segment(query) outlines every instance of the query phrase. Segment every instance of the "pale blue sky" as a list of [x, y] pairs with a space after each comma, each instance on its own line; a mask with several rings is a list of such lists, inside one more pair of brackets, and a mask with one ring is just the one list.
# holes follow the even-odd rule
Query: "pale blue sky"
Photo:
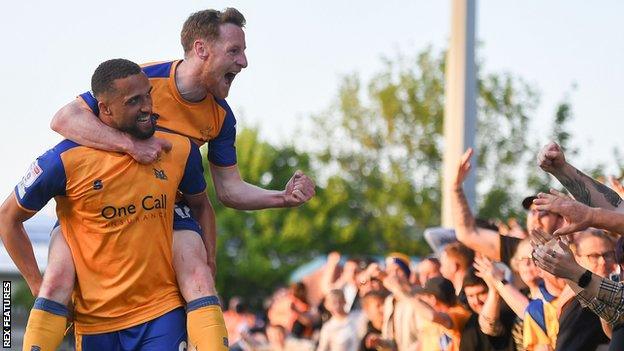
[[[209, 7], [220, 9], [229, 6], [237, 7], [247, 18], [248, 68], [236, 78], [228, 100], [242, 124], [259, 126], [263, 136], [275, 142], [293, 139], [302, 119], [327, 107], [334, 95], [341, 75], [356, 72], [367, 78], [381, 67], [381, 56], [416, 52], [429, 45], [439, 49], [445, 47], [450, 29], [450, 0], [426, 1], [210, 1], [126, 1], [86, 2], [85, 1], [8, 1], [0, 14], [0, 36], [3, 50], [0, 60], [0, 105], [3, 109], [1, 143], [3, 169], [0, 173], [0, 192], [8, 193], [35, 157], [61, 139], [49, 129], [49, 121], [58, 108], [89, 87], [91, 73], [100, 61], [115, 57], [124, 57], [139, 62], [173, 59], [180, 57], [179, 29], [190, 12]], [[610, 163], [613, 147], [624, 147], [618, 123], [624, 115], [624, 99], [619, 89], [624, 77], [624, 46], [622, 17], [624, 2], [612, 0], [595, 3], [568, 0], [530, 1], [491, 0], [478, 2], [477, 33], [480, 43], [479, 53], [487, 71], [507, 71], [524, 78], [542, 94], [532, 133], [543, 136], [539, 130], [551, 120], [555, 106], [575, 84], [577, 88], [571, 94], [575, 117], [571, 128], [578, 145], [586, 148], [578, 162], [582, 163], [593, 157]]]

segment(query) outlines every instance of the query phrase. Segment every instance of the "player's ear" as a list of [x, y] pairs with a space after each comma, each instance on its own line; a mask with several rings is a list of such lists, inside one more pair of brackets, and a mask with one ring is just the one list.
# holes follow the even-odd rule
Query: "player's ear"
[[208, 50], [208, 46], [205, 40], [202, 39], [198, 39], [194, 41], [193, 46], [193, 52], [194, 50], [196, 56], [202, 60], [206, 60], [208, 58], [209, 54]]
[[98, 108], [101, 115], [111, 115], [111, 112], [109, 106], [105, 103], [101, 101], [98, 101]]

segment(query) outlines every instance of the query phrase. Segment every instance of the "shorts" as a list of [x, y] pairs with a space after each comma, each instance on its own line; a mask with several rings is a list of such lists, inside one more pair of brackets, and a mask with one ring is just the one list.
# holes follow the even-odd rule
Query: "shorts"
[[185, 309], [180, 307], [152, 320], [136, 326], [117, 331], [100, 334], [92, 334], [88, 335], [76, 333], [76, 351], [98, 351], [102, 350], [113, 351], [177, 351], [186, 350], [187, 346], [186, 317]]
[[193, 231], [202, 236], [202, 231], [198, 221], [194, 218], [190, 208], [188, 206], [185, 201], [180, 201], [175, 204], [174, 209], [174, 217], [173, 226], [174, 230], [189, 230]]

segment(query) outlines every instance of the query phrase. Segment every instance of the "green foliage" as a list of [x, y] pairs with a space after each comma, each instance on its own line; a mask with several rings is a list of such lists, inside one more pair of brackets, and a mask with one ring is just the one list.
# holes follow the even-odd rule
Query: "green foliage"
[[[301, 169], [318, 181], [317, 196], [302, 208], [256, 211], [238, 211], [222, 207], [211, 194], [216, 208], [219, 232], [217, 288], [226, 298], [234, 294], [245, 296], [254, 304], [287, 280], [288, 274], [296, 267], [316, 256], [334, 250], [347, 254], [366, 255], [382, 255], [390, 251], [399, 251], [412, 255], [426, 254], [429, 249], [422, 239], [423, 229], [440, 224], [444, 102], [444, 53], [427, 49], [413, 57], [399, 57], [394, 60], [385, 60], [385, 67], [368, 82], [363, 82], [357, 74], [346, 75], [341, 81], [336, 98], [326, 110], [312, 117], [315, 128], [304, 135], [316, 151], [300, 152], [291, 145], [277, 146], [260, 140], [256, 129], [242, 129], [237, 138], [238, 166], [245, 181], [270, 189], [282, 189], [296, 169]], [[481, 73], [478, 80], [478, 123], [477, 148], [479, 216], [486, 218], [505, 218], [519, 215], [520, 190], [525, 190], [526, 172], [518, 172], [518, 166], [536, 154], [527, 137], [529, 119], [537, 104], [537, 97], [533, 90], [520, 79], [509, 74]], [[571, 108], [563, 103], [556, 115], [556, 122], [563, 127], [553, 130], [554, 136], [565, 143], [569, 137], [564, 128]], [[540, 175], [534, 174], [536, 184]]]
[[33, 307], [35, 298], [32, 294], [24, 279], [20, 276], [4, 277], [11, 282], [11, 304], [12, 302], [11, 311], [12, 325], [18, 328], [24, 328], [26, 324], [31, 308]]
[[[572, 107], [567, 97], [557, 106], [554, 117], [551, 123], [551, 130], [547, 138], [548, 141], [555, 141], [564, 149], [567, 159], [572, 159], [579, 154], [578, 148], [571, 144], [571, 135], [568, 130], [569, 123], [573, 118]], [[529, 148], [530, 150], [529, 154], [534, 156], [528, 159], [526, 170], [528, 170], [526, 178], [527, 188], [531, 193], [546, 192], [551, 188], [564, 190], [560, 183], [557, 182], [555, 178], [544, 172], [536, 166], [536, 156], [544, 145], [536, 140]], [[599, 163], [592, 165], [587, 165], [581, 168], [590, 175], [595, 177], [599, 175], [602, 176], [602, 167]]]
[[[317, 254], [321, 251], [313, 251], [317, 239], [314, 229], [314, 213], [318, 211], [320, 203], [318, 198], [311, 201], [308, 205], [294, 209], [279, 209], [259, 211], [239, 211], [223, 207], [217, 200], [213, 188], [209, 187], [211, 200], [217, 214], [218, 234], [218, 270], [217, 283], [219, 291], [227, 298], [234, 294], [245, 296], [253, 303], [258, 304], [278, 286], [286, 281], [288, 273]], [[299, 153], [291, 146], [278, 148], [260, 140], [256, 129], [243, 129], [237, 137], [238, 165], [242, 176], [247, 182], [269, 189], [282, 189], [296, 170], [300, 169], [312, 176], [309, 157]], [[208, 177], [208, 185], [213, 183]]]
[[[325, 142], [322, 151], [315, 157], [323, 167], [337, 168], [336, 177], [343, 179], [355, 206], [350, 206], [352, 218], [367, 219], [358, 224], [357, 232], [370, 243], [374, 253], [382, 253], [388, 250], [400, 250], [414, 255], [427, 250], [419, 239], [424, 228], [440, 223], [441, 173], [443, 142], [444, 90], [444, 54], [427, 49], [413, 58], [401, 57], [395, 60], [386, 60], [384, 70], [372, 78], [365, 89], [356, 74], [344, 78], [340, 87], [337, 101], [325, 112], [315, 117], [315, 125], [320, 126], [314, 141]], [[521, 80], [508, 74], [481, 74], [478, 80], [478, 127], [477, 142], [479, 194], [482, 204], [478, 214], [489, 219], [518, 215], [518, 198], [516, 186], [520, 178], [516, 168], [528, 151], [527, 133], [529, 118], [537, 103], [537, 96], [531, 88]]]
[[25, 310], [29, 310], [33, 306], [35, 298], [32, 294], [28, 286], [24, 280], [20, 278], [19, 280], [13, 280], [12, 289], [12, 303], [17, 307], [21, 308]]

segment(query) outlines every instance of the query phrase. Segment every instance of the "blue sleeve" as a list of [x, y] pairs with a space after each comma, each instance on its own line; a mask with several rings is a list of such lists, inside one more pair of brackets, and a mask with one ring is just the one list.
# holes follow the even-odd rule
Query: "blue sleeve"
[[543, 301], [540, 299], [535, 299], [530, 301], [524, 314], [528, 313], [540, 328], [547, 334], [547, 330], [544, 310]]
[[204, 176], [201, 155], [197, 145], [189, 140], [191, 146], [188, 158], [187, 160], [183, 177], [179, 185], [179, 190], [185, 194], [197, 194], [205, 191], [206, 187], [206, 184]]
[[90, 91], [84, 93], [79, 95], [79, 97], [83, 99], [83, 100], [89, 107], [95, 115], [99, 115], [98, 101], [97, 100]]
[[69, 147], [76, 145], [75, 143], [65, 140], [35, 160], [31, 165], [28, 171], [19, 184], [16, 185], [15, 190], [16, 198], [21, 207], [34, 211], [38, 211], [45, 206], [50, 199], [58, 195], [65, 195], [66, 185], [66, 175], [64, 166], [61, 159], [60, 154]]
[[229, 106], [225, 100], [221, 99], [216, 99], [217, 102], [226, 112], [223, 124], [219, 133], [216, 137], [208, 142], [208, 160], [215, 165], [223, 167], [234, 166], [237, 162], [235, 145], [236, 131], [236, 120]]

